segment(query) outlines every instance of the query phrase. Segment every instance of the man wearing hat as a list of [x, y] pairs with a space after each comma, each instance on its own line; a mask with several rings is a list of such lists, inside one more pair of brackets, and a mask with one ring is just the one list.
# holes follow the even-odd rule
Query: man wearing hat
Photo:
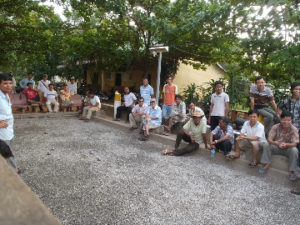
[[[203, 120], [204, 116], [203, 112], [199, 111], [195, 111], [192, 116], [192, 119], [187, 122], [183, 127], [181, 132], [177, 134], [177, 136], [174, 150], [165, 149], [163, 152], [164, 155], [171, 155], [178, 156], [195, 151], [195, 150], [199, 149], [200, 144], [204, 143], [206, 149], [207, 149], [206, 132], [206, 120]], [[181, 144], [182, 139], [190, 144], [182, 148], [179, 148], [180, 142]]]
[[153, 97], [150, 101], [150, 106], [146, 115], [142, 122], [144, 134], [139, 140], [143, 141], [147, 141], [149, 138], [149, 130], [157, 128], [161, 126], [162, 118], [162, 113], [161, 109], [156, 103], [156, 99], [154, 98]]
[[77, 93], [77, 81], [76, 83], [75, 78], [73, 75], [70, 80], [67, 84], [70, 92], [71, 94], [72, 95], [78, 94]]

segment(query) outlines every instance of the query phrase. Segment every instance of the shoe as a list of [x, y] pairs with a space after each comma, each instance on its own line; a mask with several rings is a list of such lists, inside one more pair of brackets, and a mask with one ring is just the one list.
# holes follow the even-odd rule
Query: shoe
[[291, 181], [295, 181], [297, 178], [298, 177], [294, 174], [289, 174], [289, 180]]
[[253, 168], [257, 166], [257, 163], [256, 163], [252, 161], [248, 164], [250, 168]]

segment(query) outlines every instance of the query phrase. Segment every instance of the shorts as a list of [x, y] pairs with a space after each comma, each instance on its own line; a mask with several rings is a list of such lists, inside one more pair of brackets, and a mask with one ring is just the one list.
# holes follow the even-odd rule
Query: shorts
[[[153, 123], [150, 121], [148, 123], [149, 129], [155, 129], [159, 127], [161, 126], [159, 125], [157, 125]], [[145, 130], [145, 123], [143, 126], [143, 130]]]
[[172, 105], [164, 105], [166, 104], [163, 105], [162, 114], [163, 118], [168, 119], [169, 118], [172, 111]]
[[241, 149], [245, 150], [250, 149], [252, 150], [252, 146], [254, 146], [256, 149], [261, 150], [262, 150], [265, 143], [266, 142], [252, 141], [246, 140], [242, 139], [244, 140], [238, 140], [237, 143], [239, 145], [240, 149]]

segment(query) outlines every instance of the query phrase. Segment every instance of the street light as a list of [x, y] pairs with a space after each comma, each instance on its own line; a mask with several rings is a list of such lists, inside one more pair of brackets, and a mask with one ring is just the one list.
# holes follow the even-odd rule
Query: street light
[[150, 52], [155, 56], [159, 53], [158, 63], [157, 74], [157, 79], [156, 96], [156, 101], [158, 105], [159, 103], [159, 97], [160, 81], [161, 68], [162, 54], [163, 52], [167, 52], [169, 51], [169, 47], [167, 46], [160, 45], [156, 45], [150, 48], [149, 47]]

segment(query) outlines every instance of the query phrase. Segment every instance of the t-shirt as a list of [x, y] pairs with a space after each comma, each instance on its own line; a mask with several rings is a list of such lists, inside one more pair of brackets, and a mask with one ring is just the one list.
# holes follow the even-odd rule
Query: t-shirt
[[229, 125], [227, 125], [225, 133], [220, 127], [221, 126], [217, 126], [211, 133], [215, 134], [214, 135], [216, 134], [221, 138], [227, 135], [228, 134], [230, 134], [230, 138], [229, 139], [232, 145], [234, 144], [234, 135], [233, 128]]
[[164, 98], [164, 104], [167, 105], [171, 106], [174, 103], [175, 99], [175, 95], [178, 94], [178, 90], [177, 85], [173, 84], [170, 86], [167, 84], [165, 84], [163, 88]]
[[154, 95], [154, 92], [152, 87], [148, 84], [146, 87], [143, 85], [140, 86], [140, 93], [141, 97], [145, 98], [144, 99], [144, 103], [148, 105], [150, 105], [150, 100], [152, 95]]
[[269, 133], [269, 138], [273, 139], [271, 140], [287, 143], [298, 143], [299, 141], [299, 136], [297, 128], [295, 126], [291, 125], [290, 129], [287, 131], [283, 130], [281, 124], [279, 123], [280, 124], [275, 124], [271, 129]]
[[70, 82], [67, 83], [68, 87], [69, 91], [70, 91], [71, 95], [73, 95], [77, 94], [77, 84], [75, 81], [73, 84]]
[[218, 116], [222, 117], [225, 116], [225, 103], [229, 102], [229, 97], [226, 93], [222, 92], [221, 94], [217, 95], [216, 93], [212, 94], [211, 99], [211, 103], [214, 104], [211, 114], [211, 116]]
[[94, 97], [90, 99], [90, 103], [94, 106], [98, 103], [99, 103], [98, 107], [101, 108], [101, 105], [99, 97], [95, 95]]
[[55, 90], [49, 91], [51, 90], [47, 90], [44, 94], [45, 97], [50, 101], [55, 101], [57, 96], [58, 96], [57, 92]]
[[42, 80], [38, 82], [38, 90], [39, 90], [44, 93], [48, 90], [50, 82], [49, 80], [43, 81], [45, 80]]
[[26, 84], [31, 83], [33, 84], [33, 88], [35, 88], [35, 81], [33, 79], [29, 80], [28, 78], [26, 78], [22, 79], [19, 83], [21, 87], [21, 88], [25, 89], [29, 86]]
[[139, 113], [140, 114], [141, 113], [146, 114], [148, 111], [148, 104], [147, 106], [144, 102], [142, 107], [139, 106], [139, 104], [135, 105], [133, 109], [132, 110], [133, 113]]
[[125, 94], [124, 97], [124, 102], [126, 107], [127, 107], [131, 106], [136, 99], [137, 99], [135, 95], [131, 92], [129, 94]]
[[183, 128], [189, 132], [195, 139], [195, 142], [199, 144], [203, 143], [203, 139], [202, 134], [206, 134], [207, 127], [206, 126], [206, 120], [203, 119], [203, 117], [200, 121], [200, 123], [196, 126], [193, 119], [191, 119], [185, 124]]
[[254, 99], [254, 102], [255, 108], [266, 107], [268, 106], [268, 102], [270, 102], [274, 101], [274, 97], [272, 91], [269, 87], [264, 87], [264, 90], [260, 92], [259, 92], [257, 87], [256, 85], [252, 85], [250, 88], [250, 99]]
[[22, 91], [25, 93], [25, 94], [28, 100], [30, 100], [36, 97], [38, 93], [36, 90], [27, 88]]
[[266, 142], [265, 134], [264, 130], [264, 126], [259, 122], [257, 121], [255, 125], [252, 128], [250, 125], [250, 121], [246, 121], [243, 125], [241, 131], [241, 133], [248, 137], [259, 137], [259, 141], [262, 142]]

